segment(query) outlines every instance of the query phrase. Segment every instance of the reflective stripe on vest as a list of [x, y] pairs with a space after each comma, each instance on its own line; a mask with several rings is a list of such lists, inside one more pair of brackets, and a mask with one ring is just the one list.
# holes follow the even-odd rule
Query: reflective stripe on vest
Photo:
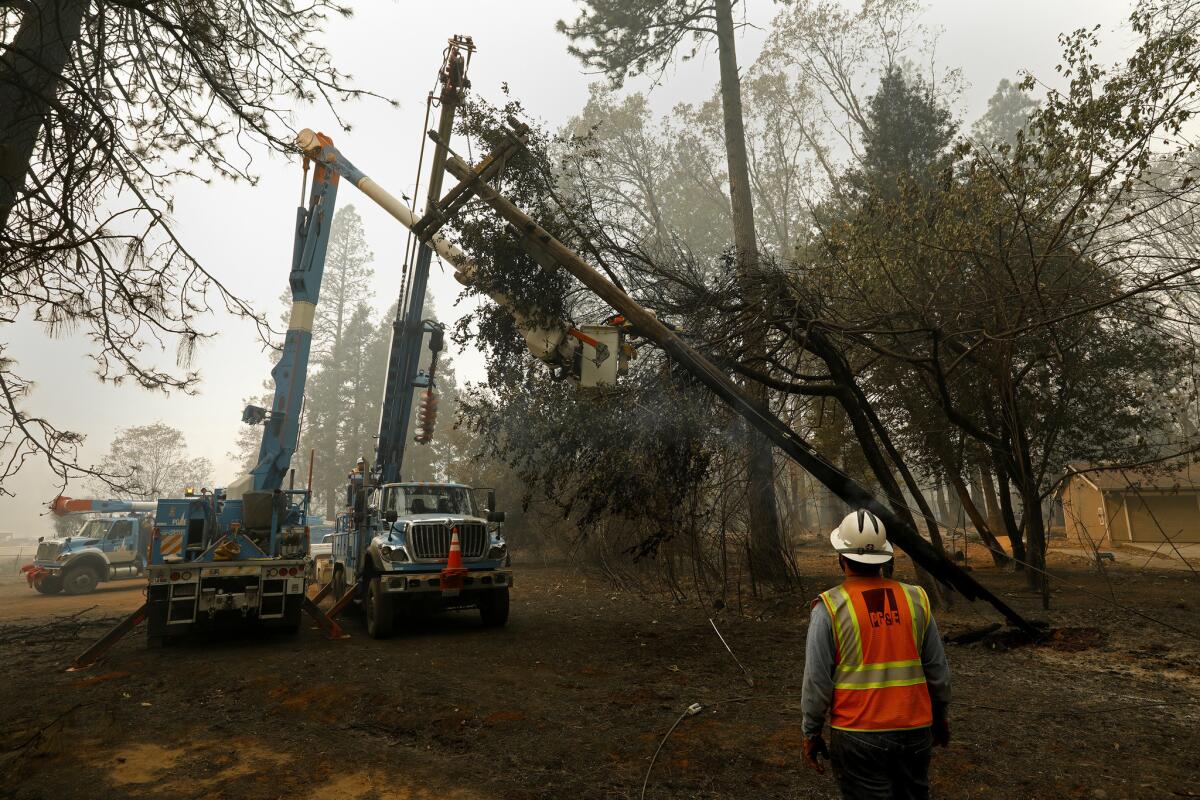
[[879, 578], [858, 578], [829, 590], [820, 596], [831, 618], [836, 649], [836, 662], [833, 674], [834, 690], [831, 724], [838, 729], [872, 731], [909, 729], [928, 726], [933, 718], [920, 653], [931, 616], [927, 595], [921, 588]]

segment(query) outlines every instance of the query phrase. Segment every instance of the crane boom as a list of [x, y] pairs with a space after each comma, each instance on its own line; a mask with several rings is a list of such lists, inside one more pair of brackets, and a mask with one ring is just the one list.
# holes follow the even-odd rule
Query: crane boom
[[73, 514], [94, 513], [104, 514], [129, 512], [138, 513], [151, 512], [156, 509], [157, 501], [143, 501], [108, 499], [74, 499], [59, 495], [49, 505], [49, 509], [56, 516], [62, 517]]
[[[418, 240], [417, 251], [410, 284], [407, 288], [407, 307], [402, 307], [404, 288], [393, 324], [375, 458], [375, 471], [381, 484], [400, 481], [412, 410], [414, 388], [433, 388], [433, 367], [425, 374], [419, 373], [419, 360], [425, 333], [431, 334], [430, 349], [435, 360], [442, 346], [442, 329], [438, 324], [421, 319], [433, 249], [423, 241]], [[475, 49], [469, 37], [456, 37], [450, 40], [439, 75], [442, 88], [440, 95], [439, 133], [448, 140], [462, 92], [470, 85], [466, 77], [466, 56]], [[441, 143], [435, 147], [428, 189], [429, 202], [433, 203], [440, 197], [447, 147]]]
[[[297, 446], [316, 307], [325, 266], [327, 247], [337, 193], [339, 174], [318, 161], [315, 166], [308, 204], [297, 209], [292, 267], [289, 278], [292, 303], [287, 330], [281, 355], [271, 373], [275, 387], [272, 407], [268, 410], [253, 405], [247, 406], [243, 414], [243, 421], [249, 424], [264, 424], [258, 460], [251, 472], [251, 485], [255, 491], [273, 491], [281, 488]], [[318, 140], [332, 144], [328, 138], [319, 135]]]

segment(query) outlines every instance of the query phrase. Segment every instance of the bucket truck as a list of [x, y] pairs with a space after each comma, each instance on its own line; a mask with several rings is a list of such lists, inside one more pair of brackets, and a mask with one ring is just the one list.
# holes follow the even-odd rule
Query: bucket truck
[[[76, 669], [92, 663], [144, 619], [149, 640], [154, 643], [199, 628], [219, 628], [251, 624], [293, 632], [299, 629], [302, 611], [306, 611], [334, 638], [342, 632], [307, 596], [310, 536], [309, 521], [310, 488], [296, 488], [290, 464], [297, 445], [312, 334], [339, 177], [337, 173], [317, 163], [314, 170], [307, 205], [297, 209], [289, 284], [292, 302], [283, 348], [271, 373], [275, 389], [270, 409], [250, 405], [243, 410], [242, 421], [263, 427], [257, 463], [248, 475], [226, 489], [156, 501], [146, 567], [148, 582], [146, 603], [74, 660]], [[304, 162], [305, 183], [310, 163]]]
[[[433, 432], [437, 402], [434, 392], [437, 359], [443, 345], [443, 329], [435, 322], [421, 318], [433, 248], [421, 242], [394, 321], [374, 464], [369, 469], [363, 463], [350, 474], [345, 522], [332, 537], [332, 589], [337, 599], [332, 615], [354, 601], [362, 605], [371, 637], [389, 636], [397, 619], [410, 614], [458, 608], [477, 608], [485, 626], [504, 626], [509, 614], [509, 589], [513, 580], [508, 551], [500, 529], [505, 514], [496, 510], [495, 492], [488, 491], [482, 510], [475, 491], [461, 483], [401, 480], [415, 390], [422, 390], [415, 441], [428, 444]], [[353, 183], [409, 228], [416, 221], [413, 212], [360, 172], [324, 136], [305, 129], [297, 139], [298, 148], [309, 158]], [[439, 74], [440, 94], [429, 99], [440, 106], [439, 133], [448, 141], [456, 110], [469, 83], [466, 72], [475, 46], [469, 37], [450, 38]], [[432, 201], [440, 196], [447, 147], [436, 147], [428, 192]], [[431, 352], [428, 371], [422, 371], [419, 364], [425, 347]]]
[[39, 537], [35, 561], [20, 568], [30, 587], [43, 594], [55, 594], [63, 590], [68, 594], [84, 594], [92, 592], [102, 582], [144, 577], [147, 564], [148, 548], [152, 526], [146, 513], [155, 511], [156, 503], [151, 501], [73, 499], [60, 496], [50, 504], [50, 512], [59, 517], [80, 514], [97, 515], [87, 521], [77, 533], [67, 537], [51, 538]]

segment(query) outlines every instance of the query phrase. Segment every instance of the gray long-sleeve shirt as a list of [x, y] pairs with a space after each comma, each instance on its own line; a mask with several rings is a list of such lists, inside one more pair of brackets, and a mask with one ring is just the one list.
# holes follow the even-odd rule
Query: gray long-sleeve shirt
[[[823, 602], [817, 602], [812, 609], [807, 637], [802, 693], [802, 729], [805, 736], [812, 736], [822, 732], [831, 705], [833, 692], [833, 674], [836, 663], [836, 649], [831, 618]], [[949, 667], [935, 620], [931, 616], [921, 648], [922, 665], [935, 716], [945, 715], [951, 699]]]

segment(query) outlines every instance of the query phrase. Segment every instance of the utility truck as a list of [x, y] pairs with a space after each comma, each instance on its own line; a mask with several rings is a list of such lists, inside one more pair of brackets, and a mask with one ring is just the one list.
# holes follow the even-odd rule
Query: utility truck
[[306, 206], [297, 209], [289, 284], [292, 304], [281, 354], [271, 373], [275, 390], [271, 408], [247, 406], [242, 413], [242, 422], [263, 427], [257, 463], [247, 476], [229, 487], [182, 498], [158, 500], [149, 554], [147, 602], [145, 608], [148, 636], [154, 641], [193, 629], [253, 623], [294, 632], [299, 628], [302, 611], [307, 607], [329, 631], [329, 624], [306, 597], [310, 572], [308, 560], [311, 534], [309, 526], [310, 487], [296, 488], [291, 462], [297, 446], [314, 317], [324, 271], [326, 250], [338, 183], [338, 175], [316, 164]]
[[99, 583], [145, 577], [152, 528], [151, 519], [146, 513], [155, 511], [156, 502], [120, 500], [81, 500], [59, 496], [50, 505], [51, 512], [57, 516], [84, 514], [100, 515], [86, 521], [77, 533], [64, 537], [50, 538], [40, 537], [34, 561], [20, 568], [30, 587], [43, 594], [86, 594], [94, 591]]
[[[444, 336], [441, 325], [421, 316], [433, 251], [426, 243], [419, 243], [413, 268], [407, 272], [393, 328], [374, 464], [368, 469], [364, 462], [349, 475], [345, 519], [332, 538], [332, 588], [339, 607], [352, 602], [363, 606], [369, 634], [377, 638], [391, 635], [397, 619], [421, 612], [476, 607], [485, 626], [501, 626], [507, 622], [512, 575], [508, 550], [500, 529], [505, 515], [497, 510], [494, 492], [488, 492], [486, 507], [481, 509], [472, 488], [454, 482], [402, 481], [404, 457], [413, 410], [414, 390], [422, 390], [415, 442], [426, 444], [431, 440], [436, 417], [436, 367]], [[467, 71], [475, 46], [470, 37], [456, 36], [449, 40], [439, 72], [440, 93], [429, 98], [430, 105], [440, 105], [439, 132], [449, 138], [456, 110], [469, 86]], [[413, 213], [359, 172], [322, 136], [306, 129], [297, 144], [308, 158], [364, 189], [369, 184], [379, 191], [373, 198], [393, 214], [403, 207], [410, 227]], [[446, 147], [436, 148], [428, 192], [432, 201], [440, 196]], [[427, 336], [430, 359], [427, 372], [419, 369]]]
[[310, 530], [309, 526], [310, 486], [297, 489], [291, 461], [297, 446], [315, 311], [318, 302], [339, 175], [316, 163], [309, 188], [307, 160], [303, 172], [308, 205], [297, 208], [291, 266], [288, 278], [292, 302], [283, 348], [271, 374], [275, 388], [271, 407], [246, 406], [241, 420], [263, 428], [257, 463], [248, 475], [225, 489], [156, 501], [146, 569], [148, 581], [146, 603], [75, 660], [76, 668], [94, 662], [118, 639], [145, 619], [149, 641], [158, 642], [198, 628], [222, 628], [251, 624], [296, 632], [305, 609], [333, 637], [342, 632], [308, 599]]
[[[504, 626], [509, 615], [509, 591], [513, 578], [508, 548], [499, 528], [505, 514], [494, 510], [495, 495], [489, 491], [486, 509], [479, 509], [475, 492], [465, 485], [453, 483], [410, 482], [386, 484], [373, 492], [368, 519], [345, 533], [333, 536], [333, 582], [335, 595], [344, 597], [349, 584], [363, 586], [361, 598], [369, 635], [378, 639], [391, 634], [396, 622], [415, 615], [451, 609], [478, 608], [482, 623], [488, 627]], [[375, 520], [375, 513], [381, 513], [382, 523]]]

